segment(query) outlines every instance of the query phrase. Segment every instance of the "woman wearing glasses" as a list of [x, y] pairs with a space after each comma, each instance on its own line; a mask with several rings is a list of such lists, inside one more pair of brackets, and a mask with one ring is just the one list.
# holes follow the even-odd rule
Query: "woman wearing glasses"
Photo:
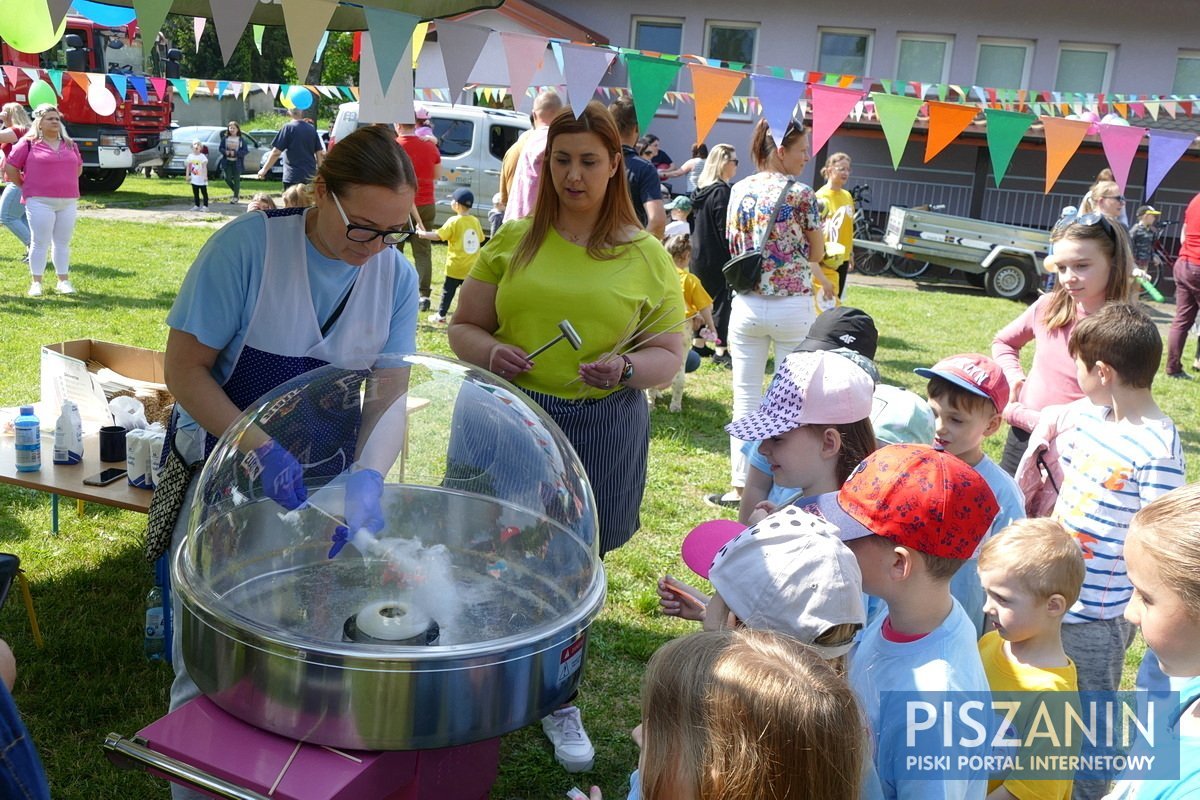
[[[1014, 475], [1044, 408], [1069, 403], [1084, 396], [1077, 379], [1075, 359], [1068, 352], [1068, 341], [1077, 322], [1112, 301], [1127, 302], [1131, 296], [1133, 258], [1126, 230], [1106, 215], [1092, 211], [1052, 234], [1053, 254], [1046, 259], [1046, 267], [1057, 272], [1057, 284], [993, 337], [992, 356], [1005, 372], [1010, 388], [1010, 399], [1002, 414], [1011, 426], [1000, 466]], [[1020, 349], [1031, 340], [1036, 346], [1028, 377], [1020, 364]]]
[[[178, 402], [163, 453], [189, 466], [203, 460], [221, 435], [246, 407], [284, 382], [327, 363], [354, 369], [371, 366], [377, 355], [414, 353], [418, 299], [416, 274], [395, 246], [411, 235], [407, 225], [417, 186], [411, 163], [388, 130], [375, 126], [362, 128], [338, 143], [319, 167], [313, 185], [315, 206], [247, 213], [211, 236], [187, 273], [167, 320], [169, 328], [165, 362], [166, 384]], [[394, 383], [375, 382], [362, 409], [354, 404], [343, 420], [322, 420], [322, 431], [332, 434], [307, 442], [249, 442], [261, 470], [261, 494], [292, 510], [306, 500], [305, 480], [324, 480], [353, 466], [350, 484], [361, 483], [362, 508], [347, 506], [347, 521], [352, 531], [380, 519], [379, 494], [386, 465], [355, 462], [355, 429], [363, 442], [391, 400], [404, 392], [404, 378], [393, 373]], [[173, 646], [176, 680], [170, 697], [173, 709], [197, 694], [184, 669], [177, 636]], [[171, 496], [181, 491], [157, 486], [151, 513]], [[184, 525], [177, 523], [172, 540], [178, 545]], [[308, 464], [305, 468], [296, 458], [303, 448]]]
[[[733, 419], [737, 419], [755, 410], [762, 396], [764, 370], [773, 344], [777, 363], [800, 344], [817, 315], [813, 299], [814, 279], [824, 300], [833, 302], [837, 289], [821, 270], [811, 268], [824, 257], [824, 239], [813, 189], [795, 179], [810, 159], [808, 135], [801, 121], [790, 121], [778, 145], [770, 132], [766, 119], [758, 120], [749, 147], [758, 172], [732, 186], [727, 217], [727, 233], [732, 257], [762, 247], [762, 272], [757, 286], [749, 291], [734, 293], [731, 303], [728, 344], [732, 358], [733, 382]], [[730, 437], [732, 492], [706, 498], [710, 503], [737, 508], [747, 469], [741, 441]], [[771, 216], [778, 203], [778, 215]]]

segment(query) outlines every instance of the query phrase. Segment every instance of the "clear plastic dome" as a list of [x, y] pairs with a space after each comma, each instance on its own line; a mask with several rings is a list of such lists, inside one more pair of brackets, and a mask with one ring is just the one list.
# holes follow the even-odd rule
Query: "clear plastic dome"
[[[566, 697], [578, 682], [586, 629], [603, 604], [605, 579], [598, 553], [595, 503], [578, 458], [558, 427], [519, 390], [483, 370], [439, 356], [413, 355], [355, 371], [326, 366], [288, 382], [247, 410], [218, 442], [199, 477], [187, 538], [173, 562], [173, 581], [183, 603], [184, 655], [199, 688], [237, 716], [290, 736], [303, 724], [306, 739], [330, 744], [381, 749], [440, 746], [494, 735], [532, 721]], [[393, 723], [394, 710], [371, 711], [374, 695], [414, 694], [407, 682], [420, 680], [424, 691], [508, 694], [510, 709], [502, 703], [458, 731], [447, 729], [436, 708], [414, 708], [415, 722]], [[374, 464], [384, 476], [382, 531], [357, 533], [334, 555], [335, 531], [344, 519], [350, 465]], [[248, 455], [267, 436], [302, 464], [308, 503], [289, 513], [267, 496], [257, 458]], [[325, 733], [311, 734], [313, 684], [321, 686]], [[512, 680], [525, 683], [512, 699]]]

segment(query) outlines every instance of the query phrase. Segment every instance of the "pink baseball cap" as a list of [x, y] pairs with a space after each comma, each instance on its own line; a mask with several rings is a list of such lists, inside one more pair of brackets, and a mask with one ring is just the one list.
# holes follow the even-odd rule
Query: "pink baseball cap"
[[999, 365], [987, 356], [978, 354], [961, 354], [944, 358], [932, 367], [914, 369], [915, 373], [926, 378], [939, 377], [973, 394], [990, 399], [998, 412], [1002, 412], [1009, 400], [1010, 391], [1008, 382]]
[[795, 352], [787, 356], [777, 370], [759, 409], [727, 425], [725, 429], [731, 436], [746, 441], [757, 441], [781, 434], [807, 424], [832, 425], [855, 422], [870, 417], [875, 384], [863, 369], [848, 359], [828, 351]]
[[693, 528], [684, 539], [681, 549], [682, 559], [693, 572], [702, 577], [707, 579], [716, 554], [730, 541], [745, 530], [745, 526], [734, 520], [719, 519], [702, 523]]
[[876, 534], [919, 552], [951, 559], [969, 559], [999, 513], [999, 506], [992, 491], [982, 476], [958, 457], [926, 445], [898, 444], [882, 447], [859, 464], [839, 491], [820, 495], [816, 499], [816, 505], [822, 517], [837, 527], [842, 542]]

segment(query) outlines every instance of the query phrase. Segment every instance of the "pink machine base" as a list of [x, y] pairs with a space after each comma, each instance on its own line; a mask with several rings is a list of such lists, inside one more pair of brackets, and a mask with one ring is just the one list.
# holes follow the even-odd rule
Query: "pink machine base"
[[496, 738], [456, 747], [415, 751], [344, 751], [303, 743], [248, 725], [219, 708], [206, 697], [199, 697], [144, 728], [138, 734], [155, 751], [239, 786], [281, 800], [486, 800], [498, 773], [500, 738]]

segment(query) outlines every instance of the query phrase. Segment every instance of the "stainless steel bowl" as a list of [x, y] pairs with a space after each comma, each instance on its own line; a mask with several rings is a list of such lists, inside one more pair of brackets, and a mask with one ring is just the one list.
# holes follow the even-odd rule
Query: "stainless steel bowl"
[[[314, 480], [311, 500], [326, 512], [304, 510], [280, 517], [280, 507], [244, 484], [244, 460], [237, 448], [238, 424], [218, 446], [202, 474], [192, 530], [173, 561], [172, 579], [182, 604], [183, 654], [189, 673], [204, 693], [235, 717], [282, 735], [337, 747], [381, 750], [447, 747], [497, 736], [536, 721], [572, 695], [581, 679], [588, 627], [605, 602], [605, 574], [597, 555], [591, 497], [574, 454], [554, 426], [534, 408], [511, 409], [520, 393], [502, 392], [499, 412], [490, 406], [497, 393], [477, 391], [476, 378], [426, 357], [414, 366], [410, 390], [432, 404], [408, 415], [412, 441], [419, 436], [427, 463], [410, 454], [405, 483], [386, 483], [383, 505], [387, 524], [375, 543], [357, 542], [330, 559], [330, 537], [345, 501], [342, 478]], [[380, 602], [402, 604], [436, 623], [440, 634], [434, 646], [344, 640], [347, 620]], [[482, 415], [487, 430], [512, 424], [511, 435], [529, 436], [530, 420], [537, 421], [537, 442], [550, 442], [542, 464], [506, 434], [497, 436], [485, 463], [504, 480], [452, 481], [444, 463], [462, 463], [462, 447], [451, 442]], [[319, 408], [322, 388], [338, 384], [339, 373], [328, 367], [297, 394]], [[253, 424], [271, 432], [263, 410], [277, 408], [283, 393], [247, 413]]]

